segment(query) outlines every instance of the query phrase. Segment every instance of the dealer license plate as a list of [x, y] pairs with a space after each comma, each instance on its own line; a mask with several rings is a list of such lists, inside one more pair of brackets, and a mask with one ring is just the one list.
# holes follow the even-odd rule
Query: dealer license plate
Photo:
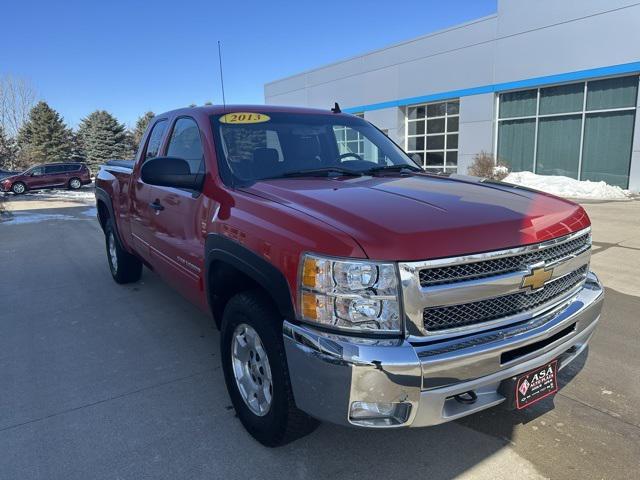
[[513, 384], [515, 388], [515, 407], [518, 409], [523, 409], [557, 392], [558, 388], [557, 379], [557, 359], [549, 363], [519, 376], [518, 376]]

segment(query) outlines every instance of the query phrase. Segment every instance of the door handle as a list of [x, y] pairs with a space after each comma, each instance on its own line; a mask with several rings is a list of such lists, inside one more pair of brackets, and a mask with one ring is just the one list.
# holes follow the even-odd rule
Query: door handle
[[149, 204], [150, 207], [158, 212], [164, 210], [165, 207], [160, 203], [159, 199], [156, 199], [155, 201]]

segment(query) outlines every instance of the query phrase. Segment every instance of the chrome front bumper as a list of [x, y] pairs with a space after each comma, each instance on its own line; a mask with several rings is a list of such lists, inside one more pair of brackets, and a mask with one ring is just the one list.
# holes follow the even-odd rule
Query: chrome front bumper
[[[560, 370], [578, 356], [585, 348], [599, 320], [603, 299], [603, 288], [595, 275], [590, 273], [583, 287], [568, 301], [553, 310], [524, 322], [451, 340], [426, 343], [410, 342], [406, 340], [374, 340], [337, 335], [319, 331], [310, 327], [284, 322], [284, 338], [290, 377], [297, 406], [315, 418], [337, 424], [362, 426], [349, 416], [353, 402], [410, 404], [411, 408], [405, 421], [396, 425], [379, 425], [385, 427], [427, 426], [447, 422], [498, 405], [506, 400], [499, 392], [501, 382], [558, 358]], [[461, 403], [453, 397], [470, 391], [478, 396], [473, 404]]]

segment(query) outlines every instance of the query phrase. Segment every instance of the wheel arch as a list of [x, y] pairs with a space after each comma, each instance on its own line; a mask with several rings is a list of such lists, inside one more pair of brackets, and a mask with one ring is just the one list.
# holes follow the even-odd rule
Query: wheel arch
[[293, 320], [295, 316], [289, 285], [284, 275], [274, 266], [247, 248], [223, 236], [216, 234], [209, 234], [206, 239], [205, 262], [205, 285], [208, 302], [216, 323], [219, 329], [224, 307], [229, 299], [238, 292], [259, 288], [266, 293], [283, 319]]
[[95, 191], [97, 212], [97, 217], [103, 231], [105, 230], [105, 226], [108, 219], [112, 219], [115, 232], [121, 245], [124, 245], [121, 237], [118, 228], [111, 198], [105, 190], [99, 187], [95, 187]]

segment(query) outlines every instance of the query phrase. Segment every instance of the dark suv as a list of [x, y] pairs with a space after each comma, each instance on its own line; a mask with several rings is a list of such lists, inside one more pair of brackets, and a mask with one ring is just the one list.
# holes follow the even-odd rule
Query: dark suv
[[28, 190], [36, 190], [48, 188], [60, 188], [79, 189], [82, 185], [91, 184], [90, 172], [89, 168], [83, 163], [56, 163], [52, 164], [44, 164], [32, 167], [22, 173], [8, 177], [0, 181], [0, 186], [2, 191], [7, 192], [11, 191], [15, 194], [21, 194]]

